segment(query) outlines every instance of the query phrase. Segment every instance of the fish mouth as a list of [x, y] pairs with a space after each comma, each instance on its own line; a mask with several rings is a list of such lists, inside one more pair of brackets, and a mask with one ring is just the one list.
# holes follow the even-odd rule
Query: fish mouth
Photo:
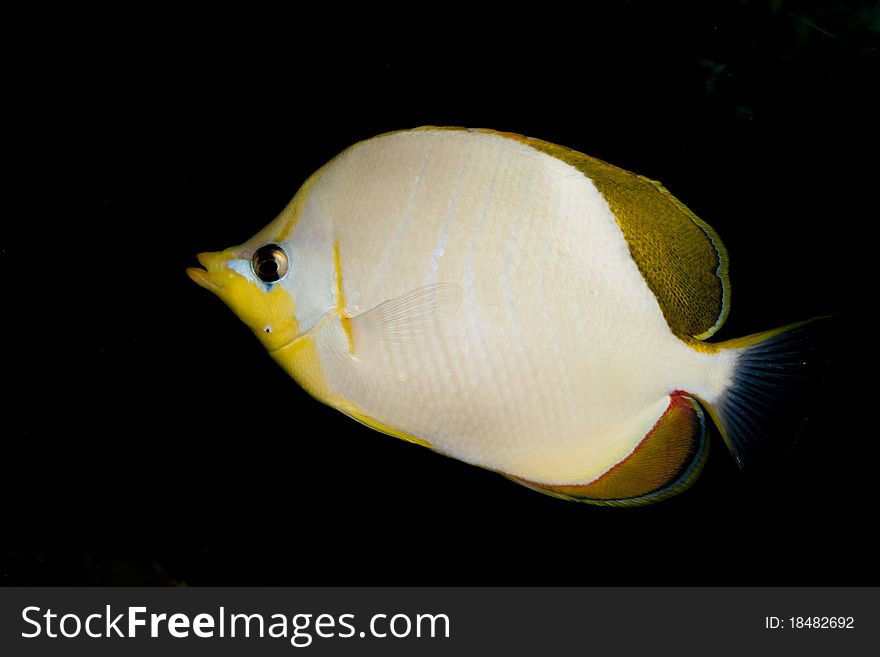
[[213, 265], [217, 262], [218, 253], [206, 252], [196, 254], [196, 258], [202, 267], [190, 267], [186, 269], [186, 273], [195, 283], [204, 288], [216, 293], [220, 291], [223, 286], [219, 284], [211, 269], [214, 269]]

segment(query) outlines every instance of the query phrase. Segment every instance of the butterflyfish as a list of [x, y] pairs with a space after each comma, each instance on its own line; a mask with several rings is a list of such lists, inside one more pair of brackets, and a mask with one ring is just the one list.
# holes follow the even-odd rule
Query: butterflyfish
[[729, 314], [730, 294], [727, 253], [717, 233], [657, 182], [564, 147], [520, 135], [481, 129], [425, 127], [380, 135], [351, 146], [309, 177], [279, 216], [244, 244], [196, 256], [202, 267], [187, 269], [192, 280], [219, 296], [257, 336], [274, 360], [316, 399], [377, 430], [495, 472], [552, 496], [606, 505], [636, 505], [662, 500], [689, 487], [707, 458], [707, 425], [710, 419], [744, 472], [760, 472], [802, 422], [809, 382], [815, 377], [816, 319], [738, 339], [710, 342]]

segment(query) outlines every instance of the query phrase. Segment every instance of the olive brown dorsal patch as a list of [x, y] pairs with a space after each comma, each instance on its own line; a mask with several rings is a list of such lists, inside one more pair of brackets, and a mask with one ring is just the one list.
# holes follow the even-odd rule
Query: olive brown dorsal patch
[[514, 139], [565, 162], [580, 171], [592, 181], [608, 203], [629, 246], [630, 252], [640, 272], [657, 300], [671, 330], [680, 337], [690, 337], [702, 340], [714, 334], [726, 319], [730, 301], [727, 253], [720, 239], [713, 229], [699, 218], [660, 184], [579, 152], [547, 142], [510, 133], [495, 133], [505, 137]]

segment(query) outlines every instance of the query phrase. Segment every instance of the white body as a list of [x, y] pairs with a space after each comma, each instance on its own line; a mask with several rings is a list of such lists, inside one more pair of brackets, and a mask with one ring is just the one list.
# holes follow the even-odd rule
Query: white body
[[[610, 208], [591, 181], [573, 167], [523, 143], [492, 134], [423, 130], [387, 135], [355, 145], [323, 168], [306, 195], [297, 223], [283, 243], [290, 255], [291, 271], [285, 283], [294, 299], [301, 333], [313, 332], [325, 384], [332, 394], [381, 424], [429, 442], [434, 448], [462, 460], [533, 481], [564, 484], [590, 483], [631, 453], [667, 408], [670, 394], [681, 389], [711, 403], [727, 386], [733, 366], [732, 354], [699, 352], [678, 339], [669, 329], [657, 301], [640, 274]], [[442, 291], [421, 305], [417, 323], [401, 317], [401, 331], [376, 337], [356, 317], [385, 303], [432, 284]], [[353, 317], [353, 348], [344, 346], [343, 316]], [[340, 314], [340, 284], [345, 305]]]

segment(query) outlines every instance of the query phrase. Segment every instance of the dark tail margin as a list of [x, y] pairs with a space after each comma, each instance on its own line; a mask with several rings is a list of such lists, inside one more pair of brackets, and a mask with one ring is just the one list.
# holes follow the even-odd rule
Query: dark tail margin
[[755, 483], [765, 483], [779, 470], [796, 441], [825, 378], [829, 361], [828, 345], [834, 317], [819, 317], [777, 329], [721, 343], [720, 347], [736, 349], [737, 353], [731, 384], [719, 399], [708, 410], [741, 469]]

